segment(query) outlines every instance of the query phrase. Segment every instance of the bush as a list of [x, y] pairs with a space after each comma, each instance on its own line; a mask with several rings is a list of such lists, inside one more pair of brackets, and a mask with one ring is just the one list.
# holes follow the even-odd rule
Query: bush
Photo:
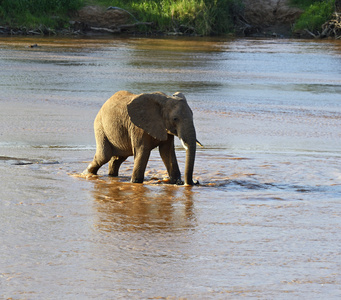
[[[315, 1], [307, 7], [305, 11], [296, 22], [294, 26], [294, 31], [298, 30], [302, 30], [306, 29], [312, 32], [316, 33], [321, 30], [322, 25], [331, 18], [332, 14], [334, 11], [334, 6], [335, 0], [328, 0], [326, 1]], [[307, 0], [304, 2], [312, 2]]]
[[322, 2], [321, 0], [317, 1], [319, 0], [290, 0], [290, 4], [293, 6], [298, 7], [304, 10], [306, 10], [311, 5], [315, 3], [316, 2]]
[[[162, 31], [178, 31], [206, 35], [227, 33], [233, 31], [233, 16], [237, 10], [241, 8], [241, 0], [0, 0], [0, 19], [10, 26], [24, 26], [34, 28], [38, 27], [42, 24], [46, 27], [57, 28], [67, 24], [67, 15], [69, 11], [76, 10], [85, 5], [93, 5], [114, 6], [122, 8], [134, 14], [139, 21], [144, 22], [151, 22], [155, 23], [156, 28]], [[149, 30], [149, 28], [139, 28], [142, 30]]]
[[67, 21], [67, 12], [76, 10], [84, 4], [84, 0], [0, 0], [0, 17], [6, 23], [11, 26], [25, 26], [34, 28], [42, 24], [48, 27], [56, 27], [60, 26]]
[[134, 14], [139, 21], [144, 22], [154, 22], [157, 28], [163, 31], [193, 30], [198, 34], [206, 35], [213, 34], [220, 34], [229, 32], [233, 30], [233, 15], [235, 11], [241, 7], [241, 0], [159, 0], [98, 0], [102, 5], [109, 6], [114, 6], [123, 8]]

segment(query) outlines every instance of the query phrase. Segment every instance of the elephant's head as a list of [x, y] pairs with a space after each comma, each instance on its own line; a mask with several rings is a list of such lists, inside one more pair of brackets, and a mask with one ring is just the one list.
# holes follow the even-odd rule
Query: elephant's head
[[193, 172], [196, 148], [196, 133], [193, 121], [193, 114], [183, 94], [178, 92], [171, 97], [157, 91], [156, 93], [142, 94], [135, 96], [128, 105], [128, 113], [133, 123], [144, 130], [150, 135], [156, 139], [162, 141], [166, 141], [169, 134], [179, 137], [186, 151], [185, 177], [184, 177], [185, 185], [193, 185]]

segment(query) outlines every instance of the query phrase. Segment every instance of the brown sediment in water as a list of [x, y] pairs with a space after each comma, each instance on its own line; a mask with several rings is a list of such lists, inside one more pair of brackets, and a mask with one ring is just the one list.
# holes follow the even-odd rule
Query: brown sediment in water
[[[62, 39], [0, 38], [0, 78], [1, 84], [0, 107], [0, 168], [1, 282], [0, 294], [8, 298], [89, 298], [131, 298], [135, 299], [164, 298], [213, 299], [237, 297], [274, 299], [281, 298], [337, 298], [340, 290], [340, 246], [341, 135], [340, 81], [336, 75], [340, 69], [341, 41], [233, 39], [140, 39]], [[93, 129], [93, 121], [100, 107], [113, 92], [124, 89], [140, 92], [160, 90], [171, 93], [181, 89], [193, 109], [198, 138], [206, 147], [197, 149], [194, 177], [202, 184], [190, 188], [162, 183], [166, 170], [157, 150], [152, 152], [147, 168], [145, 184], [130, 184], [133, 158], [124, 162], [119, 178], [108, 177], [105, 167], [98, 176], [85, 179], [80, 174], [92, 159], [96, 147]], [[179, 142], [175, 148], [180, 168], [184, 165], [185, 153]], [[17, 165], [12, 163], [23, 159], [39, 163]], [[28, 48], [36, 42], [41, 48]]]

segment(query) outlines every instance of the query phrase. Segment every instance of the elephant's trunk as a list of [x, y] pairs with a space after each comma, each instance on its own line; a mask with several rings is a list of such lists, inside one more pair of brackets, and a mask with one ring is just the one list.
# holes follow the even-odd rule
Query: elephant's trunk
[[193, 178], [193, 172], [195, 159], [196, 147], [196, 143], [189, 145], [186, 151], [186, 155], [185, 172], [184, 176], [185, 184], [186, 185], [194, 185]]
[[184, 139], [180, 138], [183, 145], [186, 150], [186, 157], [185, 168], [184, 181], [185, 185], [194, 185], [193, 178], [193, 172], [195, 159], [196, 151], [196, 138], [195, 129], [193, 128], [192, 132], [189, 139]]

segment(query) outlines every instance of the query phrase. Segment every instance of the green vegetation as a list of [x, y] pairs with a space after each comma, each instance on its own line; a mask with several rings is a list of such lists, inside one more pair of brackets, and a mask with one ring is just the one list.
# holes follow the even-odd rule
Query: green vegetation
[[[86, 5], [101, 5], [106, 7], [111, 6], [119, 7], [125, 9], [133, 14], [140, 22], [153, 22], [158, 30], [163, 31], [177, 31], [190, 32], [204, 35], [215, 34], [221, 34], [233, 31], [233, 16], [237, 10], [241, 9], [241, 0], [130, 0], [0, 0], [0, 15], [1, 25], [7, 25], [11, 27], [16, 27], [37, 28], [43, 26], [56, 29], [60, 29], [68, 25], [68, 13]], [[139, 28], [142, 30], [149, 30], [146, 28]]]
[[296, 22], [294, 26], [294, 31], [307, 29], [308, 30], [315, 33], [321, 30], [321, 26], [326, 22], [331, 19], [332, 13], [334, 12], [334, 8], [335, 0], [327, 0], [323, 1], [321, 0], [317, 1], [307, 0], [291, 0], [291, 4], [295, 6], [299, 7], [305, 10], [304, 12]]
[[315, 0], [290, 0], [290, 3], [291, 5], [302, 9], [305, 10], [311, 5], [315, 3], [316, 2], [321, 2], [323, 1]]
[[[233, 32], [234, 28], [233, 20], [234, 16], [240, 14], [243, 8], [241, 0], [0, 0], [0, 25], [13, 28], [38, 29], [42, 30], [49, 28], [53, 30], [63, 29], [69, 27], [69, 19], [70, 13], [77, 10], [86, 5], [101, 5], [105, 7], [113, 6], [122, 8], [133, 14], [138, 21], [143, 22], [152, 22], [155, 24], [153, 28], [147, 27], [139, 27], [139, 31], [146, 32], [153, 30], [164, 32], [172, 32], [193, 33], [203, 35], [222, 34]], [[316, 32], [321, 30], [321, 25], [330, 19], [334, 9], [335, 0], [290, 0], [292, 5], [301, 8], [305, 11], [297, 21], [294, 27], [294, 31], [307, 29], [312, 32]]]
[[181, 31], [188, 32], [193, 31], [199, 34], [205, 35], [214, 34], [221, 34], [233, 31], [233, 16], [235, 12], [241, 8], [241, 0], [151, 0], [94, 0], [87, 3], [95, 3], [107, 6], [119, 7], [125, 9], [134, 14], [139, 21], [144, 22], [153, 22], [160, 31]]
[[84, 4], [84, 0], [0, 0], [0, 15], [1, 25], [7, 25], [11, 27], [24, 27], [33, 29], [43, 26], [53, 28], [59, 28], [68, 24], [68, 12], [76, 10]]

